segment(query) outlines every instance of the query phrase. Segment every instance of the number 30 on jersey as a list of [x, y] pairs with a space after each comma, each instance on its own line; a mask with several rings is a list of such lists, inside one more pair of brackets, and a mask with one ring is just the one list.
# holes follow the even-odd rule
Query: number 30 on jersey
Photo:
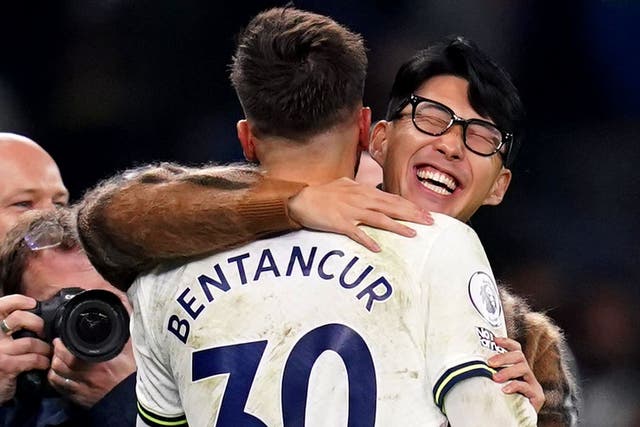
[[[374, 427], [375, 421], [377, 392], [375, 370], [371, 353], [365, 342], [357, 332], [345, 325], [339, 324], [328, 324], [312, 330], [304, 335], [293, 347], [284, 367], [281, 400], [284, 427], [304, 427], [309, 379], [313, 366], [322, 353], [329, 350], [334, 351], [344, 362], [349, 383], [348, 427]], [[196, 381], [221, 374], [230, 374], [218, 415], [217, 427], [245, 426], [250, 427], [266, 427], [265, 423], [255, 416], [245, 412], [245, 406], [259, 365], [268, 342], [264, 341], [250, 342], [201, 350], [193, 353], [192, 364], [192, 380]]]

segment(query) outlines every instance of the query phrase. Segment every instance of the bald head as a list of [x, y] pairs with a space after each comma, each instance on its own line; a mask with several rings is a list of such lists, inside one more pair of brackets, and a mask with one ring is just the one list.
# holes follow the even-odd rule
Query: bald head
[[57, 165], [48, 153], [32, 140], [19, 135], [7, 133], [0, 133], [0, 241], [4, 238], [7, 231], [14, 225], [21, 214], [30, 210], [44, 210], [51, 209], [58, 205], [66, 205], [68, 201], [68, 192], [63, 183]]

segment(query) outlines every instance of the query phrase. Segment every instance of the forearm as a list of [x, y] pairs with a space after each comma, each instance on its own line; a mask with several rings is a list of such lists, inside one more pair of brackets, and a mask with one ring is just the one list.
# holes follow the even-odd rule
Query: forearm
[[502, 392], [499, 385], [487, 378], [481, 377], [473, 377], [465, 380], [455, 385], [447, 395], [445, 401], [446, 414], [452, 427], [490, 427], [499, 426], [503, 427], [516, 426], [536, 427], [537, 423], [535, 409], [524, 396], [518, 394], [508, 395]]
[[78, 227], [86, 251], [99, 272], [108, 280], [121, 288], [126, 288], [136, 276], [160, 263], [204, 254], [236, 246], [272, 233], [294, 230], [300, 227], [288, 217], [287, 200], [303, 188], [304, 184], [267, 179], [255, 171], [239, 167], [225, 167], [202, 169], [182, 169], [167, 166], [151, 169], [128, 178], [126, 173], [99, 186], [87, 194], [80, 204], [78, 212]]

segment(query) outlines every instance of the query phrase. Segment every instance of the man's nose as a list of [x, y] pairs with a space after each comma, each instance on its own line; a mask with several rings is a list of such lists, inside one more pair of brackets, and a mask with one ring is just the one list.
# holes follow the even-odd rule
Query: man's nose
[[443, 134], [439, 136], [437, 141], [434, 146], [437, 151], [444, 155], [446, 159], [451, 161], [460, 160], [464, 157], [463, 127], [461, 125], [455, 124]]

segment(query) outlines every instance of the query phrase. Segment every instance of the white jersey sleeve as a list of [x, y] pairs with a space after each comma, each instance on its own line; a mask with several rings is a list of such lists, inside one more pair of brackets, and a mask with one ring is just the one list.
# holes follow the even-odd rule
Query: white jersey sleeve
[[[471, 387], [478, 393], [471, 397], [466, 393], [456, 393], [455, 396], [462, 397], [463, 404], [451, 405], [464, 411], [464, 417], [474, 420], [472, 425], [481, 426], [483, 417], [489, 425], [495, 425], [495, 418], [483, 411], [483, 404], [487, 401], [517, 401], [513, 404], [503, 405], [496, 415], [506, 419], [511, 419], [514, 423], [498, 425], [535, 425], [535, 410], [523, 396], [505, 395], [498, 384], [492, 382], [492, 376], [495, 370], [487, 365], [486, 360], [498, 351], [504, 351], [495, 344], [494, 336], [507, 336], [503, 313], [496, 283], [484, 250], [475, 232], [464, 224], [452, 221], [433, 243], [423, 268], [423, 276], [429, 289], [425, 314], [427, 321], [426, 339], [427, 371], [435, 402], [442, 412], [448, 415], [445, 405], [446, 398], [453, 388], [460, 382], [478, 377], [485, 377], [480, 381], [476, 378], [473, 382], [483, 387]], [[532, 424], [527, 424], [531, 418], [519, 416], [522, 412], [534, 415]], [[524, 424], [514, 421], [521, 417]]]
[[[176, 384], [168, 367], [171, 366], [161, 357], [166, 352], [160, 351], [161, 345], [157, 340], [154, 331], [162, 330], [161, 325], [154, 324], [163, 316], [151, 315], [148, 312], [152, 306], [147, 303], [150, 297], [147, 293], [152, 292], [154, 288], [140, 286], [137, 280], [129, 290], [128, 294], [133, 306], [133, 313], [130, 326], [132, 338], [135, 344], [133, 348], [137, 367], [137, 375], [136, 390], [138, 415], [136, 427], [147, 426], [159, 427], [174, 426], [186, 426], [187, 422], [184, 412], [180, 405], [180, 398]], [[162, 284], [158, 283], [158, 288], [162, 288]]]
[[534, 408], [525, 397], [519, 394], [505, 394], [500, 389], [501, 385], [482, 377], [473, 377], [460, 382], [448, 394], [446, 399], [447, 417], [452, 427], [492, 427], [496, 426], [507, 427], [537, 427], [537, 415]]

